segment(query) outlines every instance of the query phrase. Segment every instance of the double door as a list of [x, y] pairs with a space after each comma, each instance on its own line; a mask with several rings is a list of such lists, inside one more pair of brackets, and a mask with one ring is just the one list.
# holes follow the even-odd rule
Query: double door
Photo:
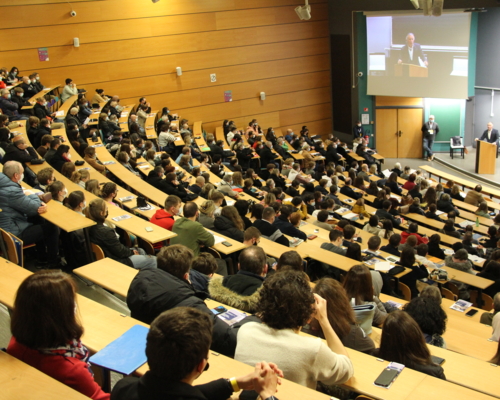
[[386, 158], [422, 158], [422, 134], [421, 129], [423, 122], [423, 108], [395, 108], [385, 109], [376, 109], [376, 146], [377, 152]]

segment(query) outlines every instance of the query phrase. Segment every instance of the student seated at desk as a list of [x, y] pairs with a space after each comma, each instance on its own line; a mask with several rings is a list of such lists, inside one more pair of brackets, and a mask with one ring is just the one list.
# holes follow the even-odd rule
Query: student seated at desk
[[[345, 290], [339, 282], [331, 278], [326, 277], [319, 280], [314, 287], [312, 291], [326, 300], [328, 319], [333, 329], [338, 335], [344, 346], [364, 353], [371, 354], [375, 349], [375, 345], [372, 339], [366, 335], [362, 329], [356, 322], [354, 313]], [[324, 334], [316, 318], [314, 318], [309, 325], [310, 329], [305, 332], [324, 338]]]
[[363, 230], [373, 235], [378, 235], [381, 230], [381, 228], [378, 216], [372, 214], [369, 218], [369, 222], [368, 222], [364, 225]]
[[57, 149], [55, 153], [48, 162], [56, 171], [61, 172], [62, 170], [63, 165], [67, 162], [71, 162], [70, 146], [62, 144]]
[[442, 336], [446, 329], [447, 315], [439, 303], [435, 299], [431, 298], [416, 297], [404, 306], [404, 311], [408, 313], [417, 323], [421, 329], [424, 335], [425, 341], [428, 344], [446, 349], [446, 343]]
[[153, 321], [147, 337], [146, 351], [147, 361], [150, 369], [142, 378], [128, 377], [118, 382], [113, 389], [111, 396], [113, 400], [195, 399], [202, 400], [226, 400], [241, 389], [248, 390], [253, 390], [264, 400], [278, 400], [273, 396], [276, 392], [279, 379], [283, 374], [276, 365], [263, 362], [258, 362], [253, 372], [244, 376], [227, 379], [219, 379], [201, 385], [193, 386], [194, 382], [202, 373], [208, 369], [212, 334], [212, 323], [209, 316], [195, 309], [186, 307], [181, 307], [164, 312]]
[[411, 269], [411, 272], [401, 277], [399, 280], [410, 288], [412, 298], [417, 297], [418, 293], [416, 281], [422, 279], [427, 278], [429, 275], [427, 268], [423, 265], [417, 262], [415, 256], [415, 251], [412, 247], [408, 246], [401, 251], [401, 255], [400, 260], [395, 264]]
[[[318, 381], [322, 382], [327, 385], [339, 384], [348, 380], [353, 374], [352, 364], [342, 343], [332, 327], [328, 318], [326, 301], [319, 296], [312, 294], [307, 275], [303, 272], [293, 271], [282, 271], [274, 274], [265, 280], [258, 305], [258, 310], [262, 323], [254, 322], [248, 322], [239, 328], [235, 359], [251, 365], [257, 360], [265, 359], [278, 363], [289, 380], [315, 390]], [[326, 343], [317, 338], [313, 338], [297, 335], [305, 324], [310, 321], [313, 315], [317, 318], [326, 339]]]
[[69, 275], [57, 270], [47, 270], [37, 272], [27, 277], [18, 289], [11, 317], [11, 331], [13, 335], [7, 348], [7, 353], [48, 375], [54, 379], [95, 400], [109, 400], [110, 395], [104, 392], [94, 380], [88, 359], [90, 355], [88, 350], [82, 343], [80, 339], [84, 331], [80, 321], [76, 296], [76, 284]]
[[403, 231], [401, 234], [401, 244], [404, 244], [409, 236], [415, 236], [417, 239], [417, 245], [422, 244], [426, 244], [428, 243], [428, 239], [418, 234], [418, 224], [414, 222], [413, 222], [409, 224], [409, 227], [407, 231]]
[[[134, 277], [127, 294], [127, 304], [131, 311], [131, 316], [145, 323], [150, 323], [164, 311], [183, 306], [195, 308], [210, 316], [214, 326], [213, 335], [212, 350], [219, 352], [231, 357], [233, 356], [236, 343], [236, 333], [224, 322], [213, 314], [202, 299], [198, 297], [195, 290], [188, 279], [193, 259], [193, 252], [184, 245], [172, 245], [162, 248], [158, 256], [158, 268], [143, 269]], [[205, 330], [198, 333], [203, 335]]]
[[432, 361], [430, 352], [425, 342], [423, 333], [415, 320], [407, 313], [403, 311], [396, 310], [388, 315], [383, 326], [380, 344], [380, 348], [375, 350], [373, 355], [388, 361], [400, 363], [407, 367], [434, 377], [446, 380], [443, 368]]
[[280, 230], [273, 225], [276, 215], [276, 213], [272, 207], [266, 207], [262, 213], [262, 219], [258, 219], [254, 221], [253, 226], [257, 228], [261, 233], [264, 237], [279, 244], [289, 247], [289, 240], [283, 234]]
[[[170, 195], [165, 199], [164, 209], [159, 208], [150, 220], [150, 222], [167, 230], [172, 231], [173, 226], [175, 222], [174, 217], [180, 214], [182, 209], [182, 204], [180, 198], [174, 195]], [[164, 242], [160, 242], [153, 245], [155, 251], [159, 251], [165, 244]]]
[[266, 255], [261, 247], [255, 246], [250, 246], [242, 250], [238, 258], [238, 270], [237, 274], [224, 277], [213, 278], [210, 282], [208, 286], [210, 297], [215, 300], [232, 307], [248, 312], [253, 313], [256, 311], [258, 302], [260, 297], [260, 289], [263, 283], [268, 270]]
[[89, 228], [89, 233], [91, 242], [101, 247], [105, 256], [129, 266], [137, 269], [146, 268], [156, 268], [156, 257], [147, 255], [143, 249], [137, 248], [128, 248], [120, 242], [115, 231], [104, 224], [108, 215], [108, 204], [102, 199], [93, 199], [90, 203], [86, 211], [89, 218], [96, 222], [96, 225]]
[[189, 280], [195, 289], [195, 290], [204, 292], [208, 294], [208, 289], [209, 283], [211, 279], [216, 272], [218, 267], [216, 260], [212, 254], [208, 253], [201, 253], [199, 256], [193, 259], [189, 273]]
[[395, 233], [390, 236], [390, 237], [387, 245], [381, 247], [381, 251], [394, 255], [398, 257], [399, 257], [401, 253], [400, 252], [398, 248], [400, 244], [401, 240], [401, 235]]
[[226, 206], [221, 209], [220, 215], [215, 216], [214, 225], [213, 230], [217, 233], [236, 240], [243, 243], [244, 237], [243, 232], [245, 228], [242, 219], [241, 219], [237, 210], [234, 206]]
[[334, 228], [335, 227], [327, 222], [329, 218], [330, 214], [327, 210], [320, 210], [316, 216], [317, 220], [313, 222], [313, 225], [317, 226], [328, 231], [333, 231]]
[[383, 304], [375, 294], [372, 275], [368, 267], [361, 265], [354, 265], [347, 273], [343, 285], [348, 299], [354, 302], [352, 306], [356, 305], [375, 304], [375, 311], [372, 322], [374, 326], [380, 326], [384, 321], [387, 316], [387, 312]]

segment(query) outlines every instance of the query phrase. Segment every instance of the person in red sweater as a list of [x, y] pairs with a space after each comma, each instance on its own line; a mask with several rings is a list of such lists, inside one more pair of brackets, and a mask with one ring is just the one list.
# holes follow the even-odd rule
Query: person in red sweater
[[70, 276], [58, 270], [44, 270], [35, 273], [26, 278], [18, 289], [11, 318], [11, 331], [13, 335], [7, 349], [7, 353], [13, 356], [88, 397], [95, 400], [110, 400], [110, 394], [104, 392], [94, 380], [92, 371], [88, 362], [89, 352], [80, 340], [84, 330], [77, 316], [76, 285]]
[[417, 239], [417, 245], [423, 244], [427, 244], [429, 242], [428, 238], [422, 236], [418, 234], [418, 224], [413, 222], [409, 224], [409, 228], [408, 231], [405, 231], [401, 233], [401, 244], [404, 244], [409, 236], [415, 236]]
[[[169, 195], [166, 199], [164, 209], [158, 209], [151, 219], [150, 222], [165, 229], [172, 231], [173, 226], [175, 221], [174, 217], [180, 214], [182, 205], [181, 199], [177, 196], [173, 195]], [[155, 251], [159, 251], [164, 245], [164, 242], [159, 242], [154, 244]]]

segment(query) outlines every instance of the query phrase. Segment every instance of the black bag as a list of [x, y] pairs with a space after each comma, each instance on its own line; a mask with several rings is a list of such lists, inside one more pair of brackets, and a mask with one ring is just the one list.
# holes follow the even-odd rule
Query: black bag
[[389, 276], [390, 275], [393, 276], [398, 274], [406, 270], [405, 269], [403, 266], [396, 266], [392, 268], [388, 271]]
[[39, 159], [33, 159], [29, 162], [32, 164], [35, 165], [43, 164], [45, 161], [45, 159], [43, 158]]
[[137, 207], [141, 208], [146, 207], [148, 207], [148, 205], [146, 201], [145, 197], [141, 196], [138, 196], [136, 200], [137, 204]]
[[451, 138], [452, 140], [453, 146], [461, 146], [462, 142], [461, 144], [461, 137], [459, 136], [455, 136]]
[[198, 196], [197, 194], [193, 193], [188, 193], [186, 197], [186, 201], [191, 201], [195, 200]]

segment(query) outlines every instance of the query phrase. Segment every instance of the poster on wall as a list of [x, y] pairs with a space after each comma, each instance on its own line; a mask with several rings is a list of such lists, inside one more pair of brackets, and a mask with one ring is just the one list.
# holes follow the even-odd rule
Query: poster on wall
[[39, 61], [49, 61], [48, 50], [48, 48], [38, 48], [38, 53]]
[[230, 91], [225, 91], [224, 94], [224, 101], [227, 102], [231, 102], [232, 100], [232, 91], [228, 90]]

